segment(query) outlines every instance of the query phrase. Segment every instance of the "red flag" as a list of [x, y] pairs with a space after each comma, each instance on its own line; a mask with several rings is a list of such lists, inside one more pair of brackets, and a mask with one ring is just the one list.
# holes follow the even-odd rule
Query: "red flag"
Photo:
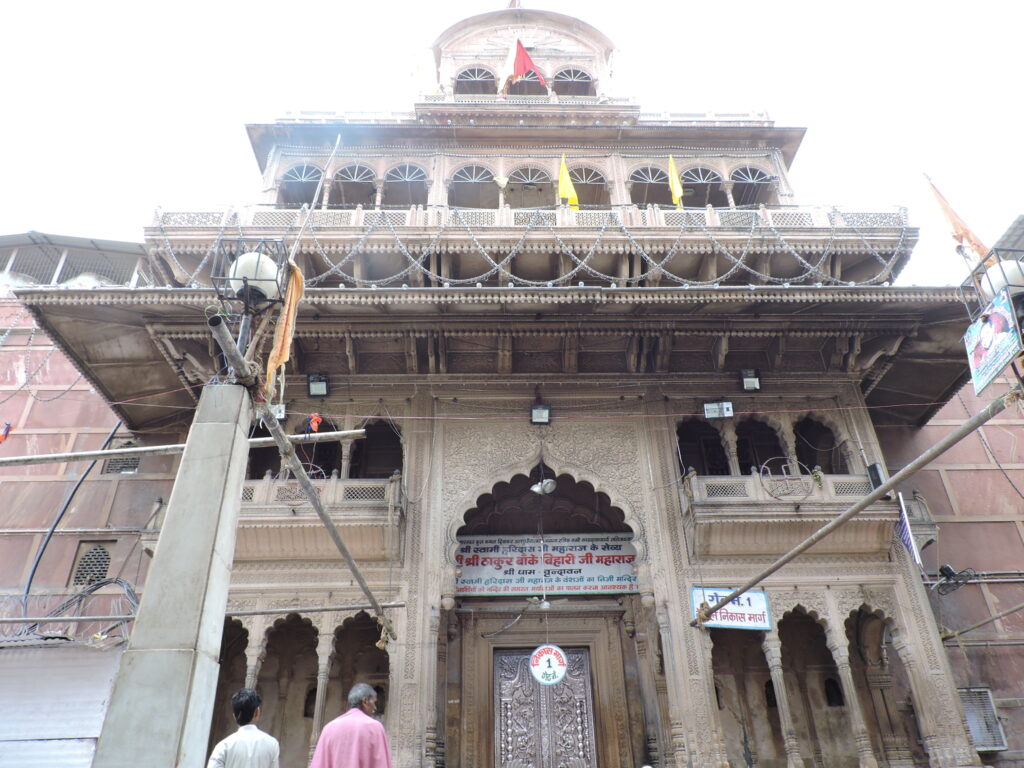
[[504, 87], [506, 91], [510, 85], [520, 80], [528, 73], [532, 71], [541, 85], [546, 88], [548, 87], [544, 78], [536, 67], [521, 41], [517, 39], [514, 54], [510, 55], [511, 61], [510, 72], [506, 73], [507, 77]]

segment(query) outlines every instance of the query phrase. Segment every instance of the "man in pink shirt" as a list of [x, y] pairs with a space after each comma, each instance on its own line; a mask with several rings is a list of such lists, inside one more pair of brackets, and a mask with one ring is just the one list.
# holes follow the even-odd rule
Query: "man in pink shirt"
[[356, 683], [348, 694], [349, 711], [325, 725], [319, 737], [310, 768], [392, 768], [389, 745], [383, 725], [373, 717], [377, 708], [377, 694], [371, 686], [365, 683]]

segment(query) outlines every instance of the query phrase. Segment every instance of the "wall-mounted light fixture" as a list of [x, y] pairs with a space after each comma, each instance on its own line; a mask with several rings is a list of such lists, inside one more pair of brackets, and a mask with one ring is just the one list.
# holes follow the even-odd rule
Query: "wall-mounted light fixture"
[[743, 392], [757, 392], [761, 390], [761, 377], [759, 369], [742, 369], [740, 372], [740, 380]]
[[309, 398], [326, 398], [329, 394], [329, 376], [325, 373], [311, 373], [307, 375], [307, 385]]

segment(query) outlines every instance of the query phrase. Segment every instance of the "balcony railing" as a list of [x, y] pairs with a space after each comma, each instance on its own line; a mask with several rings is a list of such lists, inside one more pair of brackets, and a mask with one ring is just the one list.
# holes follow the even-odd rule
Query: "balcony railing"
[[[381, 512], [392, 516], [401, 514], [403, 505], [400, 474], [388, 479], [337, 479], [313, 480], [312, 483], [325, 507], [333, 511]], [[248, 481], [243, 485], [241, 497], [243, 516], [259, 510], [280, 511], [284, 508], [308, 506], [306, 494], [295, 480], [283, 480], [270, 477], [259, 480]]]
[[[863, 475], [820, 475], [788, 476], [696, 476], [687, 481], [682, 488], [682, 499], [692, 552], [697, 557], [777, 555], [788, 551], [872, 490], [868, 477]], [[898, 506], [894, 500], [880, 500], [810, 550], [810, 554], [881, 554], [888, 551], [893, 537], [893, 527], [898, 517]]]
[[[381, 231], [397, 228], [448, 226], [478, 228], [501, 227], [542, 227], [595, 228], [624, 225], [630, 227], [714, 229], [771, 229], [796, 230], [818, 228], [862, 231], [879, 228], [900, 228], [907, 225], [906, 208], [866, 212], [807, 206], [762, 206], [756, 209], [706, 208], [679, 209], [650, 206], [625, 205], [576, 210], [563, 206], [543, 209], [481, 208], [458, 208], [446, 206], [415, 206], [399, 209], [319, 209], [314, 211], [309, 225], [319, 229], [374, 228]], [[249, 206], [233, 211], [157, 212], [153, 226], [168, 229], [218, 229], [237, 226], [281, 230], [299, 229], [306, 214], [305, 209], [286, 209], [267, 206]]]

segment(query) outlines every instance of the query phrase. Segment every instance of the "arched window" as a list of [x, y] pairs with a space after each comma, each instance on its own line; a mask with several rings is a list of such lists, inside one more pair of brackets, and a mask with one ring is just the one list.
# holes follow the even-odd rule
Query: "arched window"
[[[340, 470], [341, 445], [338, 440], [296, 444], [296, 453], [311, 479], [325, 479], [331, 477], [335, 470]], [[319, 432], [331, 432], [336, 430], [336, 426], [326, 419], [319, 426]], [[308, 421], [300, 423], [296, 430], [304, 432], [309, 430]]]
[[849, 470], [839, 442], [831, 428], [808, 416], [793, 425], [796, 442], [795, 448], [798, 461], [809, 469], [819, 466], [824, 474], [846, 474]]
[[373, 170], [367, 166], [359, 164], [354, 164], [342, 168], [335, 173], [329, 200], [329, 207], [339, 209], [353, 209], [360, 205], [364, 207], [371, 207], [375, 204], [376, 196], [375, 180], [376, 176]]
[[696, 418], [683, 421], [677, 429], [678, 442], [683, 472], [687, 472], [692, 467], [698, 475], [726, 475], [730, 473], [727, 459], [719, 432], [708, 422]]
[[[246, 474], [247, 479], [255, 480], [264, 478], [268, 472], [272, 475], [276, 475], [281, 467], [280, 454], [276, 446], [267, 446], [250, 448]], [[261, 423], [251, 430], [250, 438], [270, 437], [270, 433]]]
[[610, 197], [605, 177], [597, 170], [587, 167], [576, 167], [568, 171], [581, 206], [608, 207], [610, 203]]
[[557, 72], [552, 79], [552, 89], [560, 96], [592, 96], [596, 93], [594, 80], [587, 72], [576, 68], [566, 68]]
[[757, 205], [770, 202], [771, 194], [773, 190], [773, 177], [761, 169], [753, 166], [743, 166], [733, 171], [729, 179], [733, 182], [733, 199], [737, 206]]
[[403, 466], [403, 455], [401, 439], [396, 427], [389, 422], [377, 421], [365, 426], [366, 436], [353, 444], [350, 477], [358, 479], [389, 478], [396, 471], [401, 471]]
[[322, 170], [316, 166], [308, 164], [302, 164], [291, 168], [282, 175], [279, 187], [277, 205], [287, 208], [299, 208], [303, 205], [315, 206], [317, 201], [314, 200], [318, 186], [323, 174]]
[[841, 687], [837, 681], [833, 678], [826, 678], [824, 682], [824, 689], [827, 707], [841, 707], [845, 706], [845, 702]]
[[453, 173], [449, 186], [448, 195], [448, 204], [455, 207], [478, 208], [497, 208], [499, 197], [498, 188], [494, 182], [493, 174], [483, 166], [469, 165], [460, 168]]
[[531, 70], [510, 86], [508, 92], [509, 95], [523, 95], [542, 96], [547, 95], [547, 90], [545, 86], [541, 84], [539, 79], [535, 71]]
[[383, 204], [387, 207], [407, 207], [427, 204], [427, 173], [418, 166], [410, 164], [402, 164], [391, 169], [386, 173], [383, 192]]
[[784, 452], [779, 442], [778, 437], [774, 430], [763, 422], [753, 419], [748, 419], [739, 423], [736, 428], [737, 440], [737, 457], [741, 474], [749, 474], [752, 469], [759, 471], [764, 463], [772, 458], [784, 457]]
[[478, 67], [471, 67], [460, 72], [455, 79], [454, 94], [474, 95], [497, 94], [497, 85], [495, 75], [487, 69]]
[[551, 207], [556, 203], [554, 197], [555, 191], [550, 176], [543, 170], [533, 167], [524, 167], [511, 171], [505, 191], [505, 200], [511, 208], [528, 208]]
[[672, 206], [672, 199], [668, 174], [663, 169], [652, 166], [647, 166], [636, 169], [632, 172], [629, 178], [631, 185], [631, 202], [639, 206], [656, 205]]
[[688, 168], [680, 174], [684, 192], [684, 204], [688, 207], [703, 207], [709, 205], [716, 207], [728, 207], [728, 199], [722, 186], [722, 177], [713, 170], [703, 167]]

